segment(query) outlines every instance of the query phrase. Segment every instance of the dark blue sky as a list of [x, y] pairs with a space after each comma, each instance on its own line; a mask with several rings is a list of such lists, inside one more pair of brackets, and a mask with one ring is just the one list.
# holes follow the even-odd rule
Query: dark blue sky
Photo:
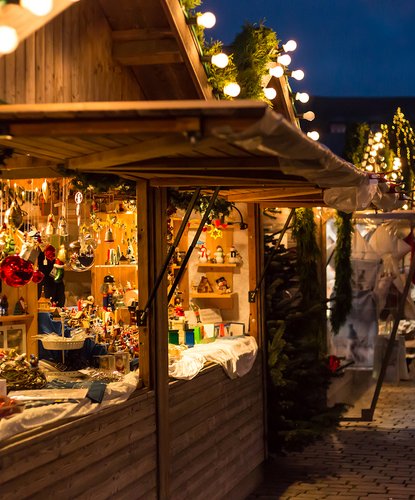
[[302, 90], [318, 96], [415, 96], [415, 0], [222, 0], [203, 0], [202, 6], [198, 10], [214, 12], [217, 18], [216, 28], [206, 31], [206, 38], [215, 38], [229, 45], [246, 21], [256, 23], [265, 19], [265, 25], [275, 30], [278, 38], [284, 42], [291, 38], [297, 40], [298, 48], [292, 55], [291, 69], [301, 68], [307, 73], [303, 81], [292, 85], [295, 90]]

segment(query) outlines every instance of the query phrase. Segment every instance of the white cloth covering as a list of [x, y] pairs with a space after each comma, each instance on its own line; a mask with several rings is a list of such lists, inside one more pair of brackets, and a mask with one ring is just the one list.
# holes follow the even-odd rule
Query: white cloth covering
[[29, 430], [56, 422], [60, 420], [75, 417], [79, 417], [94, 413], [121, 403], [125, 402], [137, 387], [139, 379], [139, 372], [131, 372], [123, 377], [122, 381], [109, 383], [106, 388], [104, 397], [101, 403], [92, 403], [87, 397], [76, 403], [64, 403], [45, 406], [24, 410], [23, 413], [16, 414], [9, 418], [0, 419], [0, 442], [15, 435]]
[[169, 376], [174, 378], [190, 380], [198, 374], [206, 362], [210, 361], [220, 364], [231, 379], [244, 376], [250, 371], [255, 361], [258, 350], [258, 348], [255, 338], [250, 336], [240, 336], [236, 337], [228, 337], [217, 339], [214, 342], [205, 344], [196, 344], [193, 348], [183, 351], [182, 358], [172, 360], [169, 367]]

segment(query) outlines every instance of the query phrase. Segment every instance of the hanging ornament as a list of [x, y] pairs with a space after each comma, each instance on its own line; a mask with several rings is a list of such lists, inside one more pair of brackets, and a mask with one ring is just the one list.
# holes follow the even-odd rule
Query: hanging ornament
[[52, 245], [47, 245], [44, 251], [45, 258], [50, 261], [54, 261], [56, 257], [56, 250], [54, 246]]
[[63, 237], [64, 237], [68, 236], [67, 223], [66, 218], [63, 216], [62, 215], [59, 219], [57, 227], [57, 234]]
[[14, 228], [19, 229], [23, 224], [23, 215], [24, 215], [19, 204], [15, 201], [13, 201], [8, 209], [6, 210], [5, 215], [5, 223], [10, 226]]
[[19, 254], [20, 257], [25, 260], [30, 262], [35, 263], [39, 255], [40, 251], [39, 246], [35, 245], [33, 241], [28, 240], [23, 243], [22, 248]]
[[44, 273], [39, 270], [40, 269], [35, 269], [33, 273], [32, 280], [32, 282], [37, 284], [41, 282], [44, 278], [45, 277]]
[[211, 224], [210, 229], [208, 232], [211, 238], [216, 240], [217, 238], [221, 238], [223, 234], [222, 231], [213, 225], [212, 226]]
[[7, 285], [14, 287], [18, 287], [26, 285], [30, 281], [32, 277], [34, 272], [34, 268], [32, 263], [24, 260], [16, 255], [7, 257], [3, 260], [0, 266], [0, 274], [1, 278], [5, 281]]
[[7, 255], [11, 255], [15, 253], [15, 242], [14, 238], [12, 234], [8, 234], [5, 238], [4, 253]]
[[95, 258], [95, 254], [94, 250], [96, 245], [95, 241], [90, 237], [87, 236], [86, 238], [79, 240], [73, 242], [69, 244], [69, 256], [68, 254], [70, 268], [74, 271], [79, 272], [83, 272], [91, 269], [94, 263]]
[[66, 250], [64, 245], [61, 245], [57, 254], [55, 261], [54, 266], [50, 274], [54, 279], [55, 282], [61, 282], [63, 278], [64, 274], [64, 267], [66, 260]]
[[80, 207], [83, 200], [83, 196], [82, 192], [79, 191], [75, 193], [75, 197], [74, 197], [76, 205], [76, 210], [77, 222], [78, 228], [80, 225]]
[[53, 224], [55, 220], [53, 213], [48, 215], [47, 223], [45, 231], [46, 236], [50, 236], [54, 234], [54, 226]]
[[113, 234], [111, 229], [108, 225], [106, 232], [105, 231], [104, 241], [107, 242], [114, 242], [114, 239]]
[[51, 192], [50, 189], [49, 185], [46, 178], [42, 184], [41, 188], [44, 200], [46, 202], [49, 200]]

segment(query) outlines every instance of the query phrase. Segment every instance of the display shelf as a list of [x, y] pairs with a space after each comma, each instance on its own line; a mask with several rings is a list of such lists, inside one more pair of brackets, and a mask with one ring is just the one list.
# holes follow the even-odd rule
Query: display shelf
[[200, 298], [219, 299], [227, 299], [231, 298], [235, 294], [233, 293], [221, 294], [210, 292], [206, 293], [191, 293], [190, 296], [192, 298]]
[[23, 314], [19, 315], [8, 315], [0, 316], [0, 323], [4, 322], [17, 321], [26, 321], [31, 320], [35, 317], [34, 316], [33, 314]]
[[98, 268], [138, 268], [138, 264], [123, 264], [119, 265], [109, 264], [102, 264], [100, 265], [96, 265], [93, 267]]
[[237, 267], [237, 264], [233, 263], [224, 263], [220, 264], [216, 263], [198, 263], [198, 267], [205, 268], [209, 267], [216, 268], [226, 269], [227, 268], [233, 268]]

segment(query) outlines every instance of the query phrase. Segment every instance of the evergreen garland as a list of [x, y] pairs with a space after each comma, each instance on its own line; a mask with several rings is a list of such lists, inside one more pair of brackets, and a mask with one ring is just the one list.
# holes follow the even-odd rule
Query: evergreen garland
[[[114, 191], [118, 194], [136, 197], [136, 182], [131, 180], [124, 179], [114, 174], [92, 173], [78, 173], [74, 178], [73, 176], [72, 184], [73, 188], [83, 192], [92, 191], [97, 194], [106, 193], [110, 191]], [[68, 172], [66, 176], [71, 177]]]
[[246, 23], [240, 34], [237, 35], [233, 43], [234, 59], [238, 72], [238, 81], [241, 87], [241, 92], [240, 97], [247, 99], [260, 99], [272, 104], [264, 95], [262, 78], [268, 73], [268, 66], [272, 61], [279, 43], [275, 32], [271, 29], [264, 26], [262, 22], [258, 25]]
[[337, 228], [337, 239], [335, 251], [335, 274], [334, 297], [334, 303], [331, 309], [331, 314], [330, 318], [332, 329], [334, 334], [338, 333], [341, 326], [344, 324], [352, 306], [352, 289], [351, 278], [352, 274], [351, 257], [351, 248], [353, 228], [352, 223], [352, 214], [347, 214], [338, 210], [335, 223]]
[[293, 235], [297, 243], [297, 260], [298, 272], [300, 280], [300, 288], [303, 300], [303, 305], [307, 308], [314, 306], [317, 303], [321, 304], [321, 291], [317, 263], [320, 257], [320, 250], [316, 238], [316, 226], [312, 208], [296, 208], [293, 229]]
[[[220, 68], [212, 64], [206, 64], [205, 67], [208, 78], [208, 81], [211, 85], [216, 96], [222, 99], [231, 99], [233, 98], [223, 93], [223, 89], [228, 83], [237, 81], [238, 75], [237, 69], [233, 60], [233, 53], [228, 56], [229, 60], [228, 65], [224, 68]], [[211, 56], [223, 51], [223, 44], [219, 41], [212, 41], [206, 44], [203, 53], [206, 56]]]
[[[168, 191], [168, 214], [171, 215], [175, 213], [179, 209], [187, 210], [186, 209], [193, 195], [193, 192], [175, 190], [177, 189], [170, 188]], [[213, 205], [210, 216], [211, 219], [221, 219], [229, 215], [232, 210], [234, 203], [228, 201], [223, 198], [218, 197]], [[205, 212], [208, 206], [211, 196], [206, 194], [202, 194], [196, 203], [194, 209], [197, 212], [201, 213]]]

